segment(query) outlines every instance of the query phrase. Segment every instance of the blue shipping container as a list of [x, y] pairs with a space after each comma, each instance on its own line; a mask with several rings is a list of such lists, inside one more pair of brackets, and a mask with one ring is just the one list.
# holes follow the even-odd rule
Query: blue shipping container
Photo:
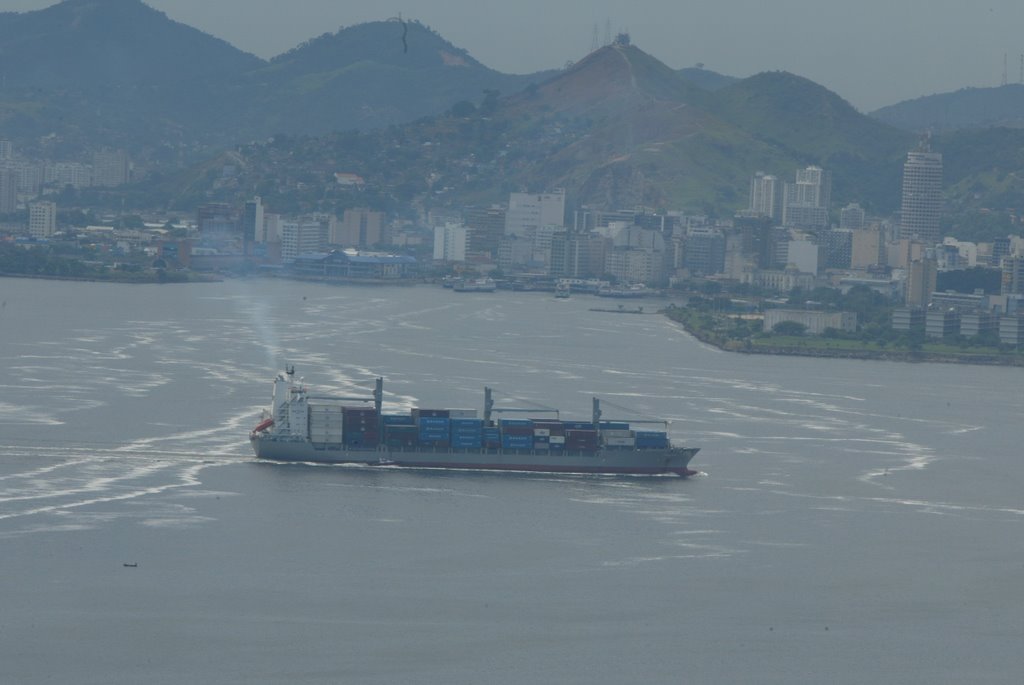
[[382, 416], [384, 425], [415, 425], [412, 416], [407, 414], [390, 415], [386, 414]]
[[500, 419], [500, 426], [532, 426], [534, 422], [530, 419]]

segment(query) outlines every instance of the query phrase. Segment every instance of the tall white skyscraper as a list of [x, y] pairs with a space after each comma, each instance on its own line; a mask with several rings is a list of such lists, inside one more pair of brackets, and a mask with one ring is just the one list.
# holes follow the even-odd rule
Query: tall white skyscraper
[[749, 210], [761, 216], [769, 217], [778, 222], [782, 220], [783, 190], [783, 182], [778, 177], [758, 172], [751, 180]]
[[930, 248], [940, 241], [940, 221], [943, 203], [942, 183], [943, 176], [942, 157], [941, 153], [932, 153], [926, 141], [918, 150], [909, 152], [903, 173], [901, 212], [901, 238], [916, 238]]

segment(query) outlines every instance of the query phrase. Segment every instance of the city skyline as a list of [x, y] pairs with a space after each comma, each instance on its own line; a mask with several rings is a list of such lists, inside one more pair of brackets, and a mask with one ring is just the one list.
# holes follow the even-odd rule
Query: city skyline
[[[608, 32], [629, 31], [637, 45], [675, 69], [703, 63], [708, 69], [739, 77], [772, 70], [790, 71], [829, 87], [864, 112], [920, 96], [968, 87], [987, 87], [1021, 80], [1019, 60], [1024, 48], [1015, 28], [1024, 22], [1024, 6], [1004, 0], [990, 2], [981, 11], [950, 0], [932, 2], [925, 13], [918, 3], [900, 0], [883, 4], [877, 0], [834, 8], [801, 0], [787, 0], [767, 6], [745, 0], [724, 4], [700, 0], [685, 7], [659, 0], [581, 2], [576, 0], [554, 6], [530, 0], [515, 4], [461, 0], [380, 6], [365, 2], [309, 0], [287, 6], [268, 0], [225, 0], [213, 6], [200, 0], [148, 0], [147, 4], [177, 20], [228, 41], [236, 47], [268, 59], [312, 38], [345, 26], [400, 16], [422, 22], [490, 67], [510, 74], [562, 68], [567, 61], [580, 59], [591, 49], [595, 35], [601, 43]], [[52, 0], [8, 0], [4, 5], [11, 11], [37, 10], [55, 4]]]

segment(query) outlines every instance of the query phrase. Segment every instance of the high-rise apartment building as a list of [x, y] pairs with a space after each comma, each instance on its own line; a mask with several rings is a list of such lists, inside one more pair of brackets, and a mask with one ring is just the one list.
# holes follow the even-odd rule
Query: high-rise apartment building
[[264, 208], [260, 197], [256, 196], [253, 200], [246, 202], [244, 206], [241, 223], [243, 239], [248, 243], [259, 242], [266, 242], [266, 237], [264, 227]]
[[13, 158], [13, 144], [8, 140], [0, 139], [0, 161], [9, 160]]
[[237, 234], [239, 219], [236, 209], [227, 203], [206, 203], [197, 209], [197, 226], [202, 238], [224, 238]]
[[1001, 294], [1024, 294], [1024, 255], [1009, 255], [1001, 258], [1001, 269], [1002, 273], [1001, 284]]
[[769, 217], [779, 223], [782, 219], [783, 199], [783, 182], [777, 177], [759, 172], [752, 177], [750, 187], [749, 210], [756, 216]]
[[14, 171], [7, 169], [0, 168], [0, 214], [12, 213], [16, 210], [17, 200], [17, 177]]
[[439, 226], [434, 228], [434, 242], [433, 257], [435, 261], [452, 262], [464, 262], [466, 258], [467, 238], [467, 229], [463, 225], [455, 223], [448, 223], [444, 226]]
[[506, 209], [499, 205], [493, 205], [489, 207], [469, 207], [464, 210], [463, 217], [463, 223], [468, 231], [468, 237], [467, 252], [488, 256], [492, 258], [497, 256], [498, 247], [505, 231]]
[[306, 220], [307, 221], [285, 221], [280, 224], [281, 238], [281, 255], [283, 261], [290, 262], [305, 254], [321, 252], [324, 248], [326, 243], [326, 236], [322, 222]]
[[38, 201], [29, 204], [29, 232], [32, 237], [39, 238], [47, 238], [53, 235], [56, 231], [56, 222], [57, 208], [55, 202], [45, 201]]
[[127, 154], [122, 150], [109, 150], [105, 149], [94, 153], [93, 158], [93, 186], [112, 187], [122, 185], [128, 182], [130, 173], [130, 164]]
[[851, 203], [840, 210], [840, 229], [857, 230], [865, 228], [865, 212], [859, 204], [855, 203]]
[[940, 220], [943, 202], [942, 188], [943, 170], [941, 153], [932, 153], [925, 142], [918, 150], [909, 152], [904, 166], [902, 188], [901, 217], [901, 238], [910, 238], [919, 240], [930, 248], [940, 241]]
[[344, 211], [342, 219], [330, 236], [330, 243], [348, 247], [367, 248], [380, 244], [382, 239], [384, 220], [384, 214], [378, 211], [374, 211], [364, 208], [351, 208]]
[[831, 172], [816, 166], [812, 166], [796, 171], [796, 183], [785, 185], [783, 207], [783, 225], [805, 228], [826, 228], [829, 224], [829, 212], [831, 193]]
[[909, 264], [906, 288], [906, 302], [907, 306], [926, 307], [929, 303], [932, 294], [935, 290], [937, 281], [937, 265], [935, 260], [926, 258], [913, 261]]

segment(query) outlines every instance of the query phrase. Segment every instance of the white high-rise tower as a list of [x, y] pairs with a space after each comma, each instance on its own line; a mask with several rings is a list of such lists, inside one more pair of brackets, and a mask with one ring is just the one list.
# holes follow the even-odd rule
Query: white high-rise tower
[[940, 241], [940, 220], [943, 202], [942, 185], [943, 171], [941, 154], [931, 152], [928, 143], [924, 141], [918, 150], [909, 152], [903, 173], [901, 212], [901, 238], [917, 238], [927, 246], [933, 246]]

